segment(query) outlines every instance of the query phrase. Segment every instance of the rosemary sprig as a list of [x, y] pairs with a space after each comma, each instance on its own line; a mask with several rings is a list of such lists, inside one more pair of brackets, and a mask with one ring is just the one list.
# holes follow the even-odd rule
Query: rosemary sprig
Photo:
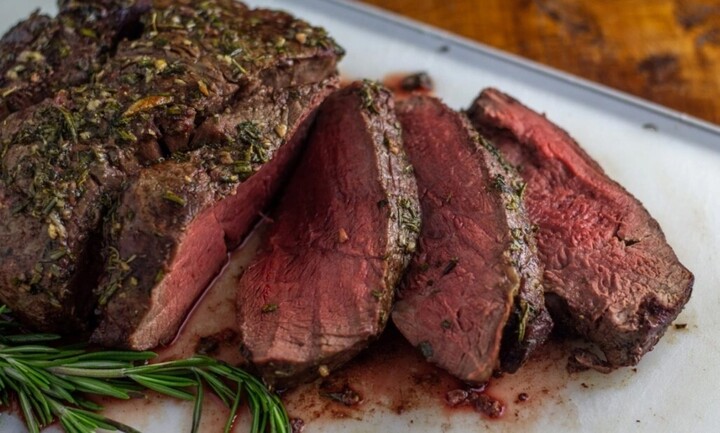
[[246, 400], [252, 415], [251, 433], [286, 433], [291, 430], [288, 416], [280, 399], [253, 376], [240, 369], [205, 356], [194, 356], [190, 358], [157, 363], [148, 363], [157, 355], [153, 352], [107, 351], [90, 352], [81, 347], [54, 347], [47, 344], [60, 337], [50, 334], [19, 334], [15, 323], [8, 315], [10, 310], [4, 305], [0, 305], [0, 407], [8, 405], [12, 395], [16, 397], [30, 433], [39, 433], [40, 429], [57, 419], [66, 433], [92, 433], [98, 430], [139, 433], [133, 428], [100, 415], [102, 407], [86, 398], [91, 395], [127, 399], [149, 390], [183, 400], [194, 401], [192, 433], [198, 432], [205, 388], [217, 395], [231, 411], [224, 431], [229, 433], [242, 399]]

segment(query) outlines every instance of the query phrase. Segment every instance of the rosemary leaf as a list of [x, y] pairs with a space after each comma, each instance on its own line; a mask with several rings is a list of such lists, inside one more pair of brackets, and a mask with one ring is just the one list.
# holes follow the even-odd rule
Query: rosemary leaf
[[163, 381], [154, 379], [150, 376], [134, 375], [129, 375], [128, 377], [138, 383], [149, 389], [168, 396], [183, 400], [192, 401], [194, 400], [194, 396], [188, 392], [173, 388], [172, 386], [166, 385]]
[[0, 336], [0, 341], [5, 342], [11, 344], [22, 344], [31, 343], [48, 342], [58, 340], [59, 336], [51, 334], [25, 334], [23, 335]]
[[13, 395], [17, 398], [28, 429], [31, 433], [39, 433], [41, 428], [57, 419], [66, 433], [94, 433], [99, 430], [140, 433], [131, 427], [105, 417], [98, 413], [103, 408], [86, 397], [92, 395], [126, 399], [141, 395], [144, 391], [151, 390], [171, 397], [194, 402], [193, 409], [192, 433], [198, 432], [206, 386], [231, 410], [224, 431], [230, 431], [242, 400], [246, 400], [252, 415], [251, 433], [288, 433], [290, 429], [289, 417], [278, 396], [270, 392], [258, 379], [244, 371], [206, 356], [197, 355], [186, 359], [147, 364], [157, 355], [153, 352], [103, 351], [90, 352], [82, 346], [56, 347], [39, 344], [57, 340], [57, 336], [46, 334], [13, 334], [18, 330], [6, 306], [0, 304], [0, 402], [6, 406]]
[[114, 398], [127, 400], [131, 397], [124, 391], [102, 381], [97, 379], [84, 377], [66, 377], [67, 380], [77, 386], [77, 390], [82, 392], [96, 395], [109, 396]]
[[25, 392], [19, 392], [18, 395], [21, 408], [25, 421], [27, 427], [30, 433], [39, 433], [40, 428], [35, 417], [35, 412], [31, 405], [29, 398]]
[[222, 401], [225, 405], [229, 407], [232, 402], [233, 396], [233, 391], [220, 380], [217, 377], [202, 370], [198, 369], [196, 371], [199, 376], [208, 384], [213, 391]]
[[224, 430], [224, 433], [229, 433], [232, 427], [237, 414], [242, 392], [242, 388], [238, 387], [233, 403], [230, 409], [230, 413], [228, 416]]
[[199, 374], [197, 370], [194, 370], [194, 375], [196, 379], [196, 388], [195, 401], [193, 411], [192, 424], [191, 433], [198, 433], [199, 430], [202, 412], [202, 406], [204, 399], [204, 393], [203, 384]]

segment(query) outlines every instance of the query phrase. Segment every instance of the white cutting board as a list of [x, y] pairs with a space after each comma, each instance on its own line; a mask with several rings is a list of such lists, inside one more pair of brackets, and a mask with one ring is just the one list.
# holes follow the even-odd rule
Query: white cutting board
[[[326, 28], [348, 52], [340, 69], [349, 77], [381, 78], [390, 72], [426, 70], [435, 79], [437, 94], [455, 108], [465, 108], [482, 87], [493, 86], [508, 92], [568, 130], [605, 169], [607, 173], [639, 198], [661, 225], [678, 257], [696, 276], [693, 296], [677, 322], [688, 324], [686, 331], [671, 330], [652, 352], [645, 356], [635, 372], [628, 368], [606, 376], [590, 372], [568, 377], [560, 364], [546, 375], [565, 381], [549, 397], [526, 410], [515, 405], [516, 413], [501, 422], [485, 422], [475, 413], [449, 413], [438, 408], [411, 409], [399, 415], [378, 409], [352, 420], [317, 421], [307, 425], [305, 432], [377, 432], [410, 431], [425, 432], [512, 431], [537, 432], [575, 431], [590, 432], [720, 432], [720, 296], [720, 128], [613, 91], [405, 20], [352, 4], [326, 0], [252, 0], [250, 4], [285, 9]], [[168, 402], [150, 419], [140, 424], [146, 433], [188, 432], [189, 407]], [[0, 0], [0, 32], [38, 6], [51, 12], [54, 8], [53, 0]], [[20, 423], [9, 415], [0, 415], [0, 433], [23, 432]], [[133, 424], [132, 411], [122, 420]], [[533, 378], [524, 377], [514, 380], [531, 382]], [[512, 377], [501, 380], [513, 384]]]

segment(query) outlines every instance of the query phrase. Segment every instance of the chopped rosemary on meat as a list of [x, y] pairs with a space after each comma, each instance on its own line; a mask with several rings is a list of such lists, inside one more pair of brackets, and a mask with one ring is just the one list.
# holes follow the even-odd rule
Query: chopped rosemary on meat
[[421, 219], [418, 210], [410, 200], [406, 198], [401, 198], [398, 200], [399, 216], [399, 223], [411, 232], [416, 233], [420, 232]]
[[215, 394], [230, 410], [224, 431], [230, 432], [241, 401], [245, 398], [252, 414], [251, 433], [285, 433], [291, 431], [288, 415], [279, 397], [267, 389], [259, 380], [242, 370], [209, 357], [196, 355], [190, 358], [156, 363], [148, 363], [157, 355], [151, 352], [115, 351], [90, 351], [76, 346], [64, 347], [51, 344], [60, 338], [51, 334], [19, 334], [17, 324], [9, 315], [10, 311], [5, 305], [0, 305], [0, 407], [7, 406], [12, 398], [17, 400], [29, 433], [39, 433], [42, 428], [57, 420], [66, 433], [92, 433], [98, 430], [138, 433], [136, 429], [101, 415], [102, 406], [90, 400], [89, 396], [104, 396], [126, 400], [148, 391], [183, 400], [194, 401], [192, 433], [199, 431], [204, 393], [206, 389]]
[[532, 310], [532, 306], [524, 300], [520, 300], [519, 305], [520, 309], [519, 311], [520, 315], [518, 327], [518, 341], [522, 342], [524, 340], [527, 326], [530, 317], [534, 315]]
[[434, 354], [434, 351], [432, 346], [430, 342], [426, 341], [423, 341], [418, 344], [418, 347], [425, 358], [428, 359], [432, 358]]
[[449, 261], [445, 267], [442, 272], [442, 275], [446, 275], [450, 273], [455, 268], [459, 261], [458, 257], [454, 257], [449, 260]]
[[379, 109], [376, 103], [375, 98], [379, 91], [380, 85], [376, 82], [371, 80], [363, 80], [363, 84], [360, 89], [360, 93], [362, 100], [362, 108], [366, 110], [372, 114], [379, 114]]
[[270, 303], [263, 305], [263, 306], [261, 310], [262, 313], [265, 314], [274, 312], [278, 310], [278, 305], [276, 304]]
[[186, 200], [175, 193], [171, 191], [165, 191], [165, 192], [162, 197], [164, 199], [179, 205], [183, 207], [186, 206], [187, 202]]
[[129, 106], [129, 108], [123, 113], [123, 117], [128, 117], [132, 116], [141, 112], [147, 111], [157, 107], [166, 105], [171, 104], [174, 100], [173, 96], [163, 95], [151, 95], [138, 100]]
[[259, 127], [255, 122], [249, 121], [241, 122], [236, 128], [237, 132], [237, 141], [245, 146], [245, 161], [249, 163], [264, 163], [269, 160], [269, 156], [265, 147], [265, 140]]

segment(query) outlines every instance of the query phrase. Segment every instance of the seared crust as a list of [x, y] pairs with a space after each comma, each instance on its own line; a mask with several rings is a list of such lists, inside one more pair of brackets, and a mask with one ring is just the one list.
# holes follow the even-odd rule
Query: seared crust
[[[162, 193], [173, 192], [177, 179], [158, 174], [161, 167], [191, 165], [204, 174], [195, 180], [213, 184], [195, 187], [212, 192], [210, 200], [219, 200], [249, 179], [272, 157], [274, 147], [264, 151], [265, 158], [236, 159], [237, 164], [224, 164], [226, 153], [249, 151], [246, 143], [226, 150], [237, 137], [236, 124], [229, 125], [233, 132], [217, 127], [215, 122], [237, 113], [238, 124], [244, 118], [262, 125], [261, 129], [272, 130], [291, 108], [277, 109], [292, 101], [303, 101], [302, 110], [294, 115], [298, 121], [309, 114], [318, 98], [334, 86], [335, 64], [342, 52], [324, 31], [282, 12], [250, 8], [233, 0], [155, 2], [149, 11], [146, 3], [99, 0], [92, 2], [63, 1], [60, 18], [49, 20], [49, 36], [32, 20], [14, 31], [2, 41], [17, 52], [21, 46], [37, 47], [40, 54], [18, 55], [2, 64], [44, 56], [49, 59], [46, 79], [68, 89], [54, 93], [54, 86], [43, 88], [38, 97], [26, 98], [29, 106], [5, 118], [0, 135], [0, 258], [0, 299], [35, 328], [61, 333], [88, 326], [97, 300], [102, 301], [97, 313], [103, 317], [106, 305], [122, 295], [124, 290], [152, 293], [154, 285], [139, 277], [146, 253], [122, 255], [113, 235], [122, 231], [124, 222], [114, 217], [135, 184], [151, 184]], [[97, 41], [56, 64], [43, 49], [47, 38], [52, 44], [78, 35], [97, 33]], [[81, 79], [62, 79], [67, 62], [73, 63], [90, 59]], [[165, 196], [163, 202], [185, 202], [188, 209], [202, 209], [207, 198]], [[71, 18], [91, 14], [94, 28], [79, 31]], [[119, 323], [132, 323], [140, 312], [130, 308], [127, 317], [113, 318]], [[295, 127], [288, 123], [286, 138], [273, 141], [273, 146], [290, 140]], [[132, 343], [111, 339], [108, 344], [134, 347]], [[236, 238], [248, 229], [237, 227]], [[170, 214], [155, 214], [162, 220], [174, 215]], [[110, 3], [118, 10], [101, 9]], [[253, 112], [250, 105], [260, 100]]]
[[303, 158], [272, 216], [273, 222], [268, 229], [267, 242], [239, 280], [237, 302], [239, 326], [244, 350], [268, 382], [285, 386], [326, 375], [355, 355], [382, 332], [389, 317], [395, 289], [415, 247], [420, 221], [416, 185], [403, 150], [402, 140], [390, 92], [376, 83], [357, 82], [333, 94], [323, 103]]
[[606, 175], [600, 167], [566, 132], [512, 98], [494, 89], [486, 89], [473, 103], [469, 112], [471, 119], [481, 132], [492, 138], [508, 160], [521, 168], [520, 174], [527, 183], [525, 198], [530, 217], [539, 227], [537, 237], [540, 256], [545, 268], [544, 281], [548, 306], [555, 319], [562, 327], [580, 334], [598, 346], [605, 354], [605, 360], [582, 352], [575, 355], [573, 363], [607, 372], [617, 367], [637, 364], [642, 356], [650, 351], [689, 299], [694, 277], [678, 260], [658, 224], [637, 199]]
[[532, 229], [525, 215], [521, 198], [523, 186], [510, 166], [504, 163], [493, 146], [477, 134], [463, 114], [455, 112], [433, 97], [414, 97], [400, 104], [399, 115], [409, 158], [415, 169], [424, 217], [418, 252], [412, 262], [393, 314], [393, 321], [406, 338], [421, 350], [424, 356], [464, 381], [479, 383], [486, 381], [497, 367], [513, 372], [522, 364], [532, 350], [544, 341], [551, 328], [551, 322], [543, 304], [542, 288], [539, 280], [540, 268], [535, 253]]

